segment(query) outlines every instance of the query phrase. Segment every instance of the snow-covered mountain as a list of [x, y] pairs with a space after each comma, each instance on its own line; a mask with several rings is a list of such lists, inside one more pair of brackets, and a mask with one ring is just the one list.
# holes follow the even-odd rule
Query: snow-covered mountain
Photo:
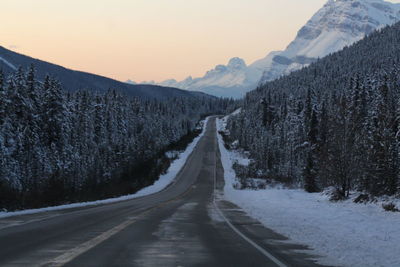
[[213, 69], [209, 71], [201, 78], [193, 78], [190, 76], [184, 80], [179, 82], [173, 79], [161, 82], [160, 85], [200, 91], [219, 96], [240, 97], [243, 95], [243, 88], [245, 87], [249, 89], [254, 87], [261, 76], [263, 70], [256, 72], [251, 68], [248, 67], [243, 59], [237, 57], [230, 59], [227, 65], [218, 65]]
[[308, 65], [312, 62], [331, 53], [341, 50], [342, 48], [362, 39], [365, 35], [370, 33], [374, 30], [394, 23], [400, 19], [400, 5], [380, 0], [329, 0], [300, 30], [295, 38], [284, 51], [277, 51], [269, 53], [266, 57], [247, 66], [243, 59], [237, 58], [232, 58], [227, 65], [219, 65], [207, 72], [203, 77], [197, 78], [189, 77], [181, 82], [173, 79], [161, 82], [160, 85], [192, 90], [202, 91], [213, 95], [229, 97], [242, 97], [244, 93], [253, 89], [260, 83], [272, 80]]
[[[261, 82], [269, 81], [303, 67], [320, 58], [337, 51], [360, 40], [366, 35], [378, 28], [393, 24], [400, 19], [400, 4], [396, 4], [380, 0], [329, 0], [307, 23], [298, 33], [294, 41], [290, 43], [286, 50], [274, 56], [272, 61], [265, 62], [266, 67], [262, 77]], [[253, 64], [262, 64], [266, 60], [262, 60]]]

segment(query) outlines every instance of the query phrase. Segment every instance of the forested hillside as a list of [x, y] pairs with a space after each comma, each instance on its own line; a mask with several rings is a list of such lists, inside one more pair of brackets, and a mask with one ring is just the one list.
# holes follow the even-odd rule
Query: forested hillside
[[134, 192], [144, 186], [152, 184], [163, 164], [160, 159], [168, 147], [176, 143], [183, 137], [191, 134], [202, 115], [224, 111], [230, 101], [207, 97], [189, 97], [171, 98], [165, 101], [145, 100], [127, 97], [112, 91], [102, 94], [91, 93], [87, 91], [79, 91], [75, 93], [64, 93], [59, 82], [49, 77], [45, 78], [44, 82], [39, 82], [35, 77], [35, 70], [33, 66], [26, 72], [20, 68], [15, 74], [6, 77], [0, 71], [0, 208], [12, 209], [37, 207], [45, 205], [51, 205], [75, 201], [96, 199]]
[[71, 70], [58, 65], [47, 62], [17, 53], [0, 46], [0, 67], [5, 75], [12, 74], [17, 70], [19, 66], [26, 68], [33, 64], [36, 70], [36, 77], [39, 81], [43, 81], [48, 73], [50, 74], [60, 82], [63, 89], [70, 92], [74, 92], [80, 90], [84, 90], [105, 93], [109, 88], [113, 88], [119, 92], [129, 96], [163, 100], [175, 97], [188, 97], [207, 96], [203, 93], [183, 90], [175, 88], [152, 85], [134, 85], [122, 82], [98, 75], [93, 74], [80, 71]]
[[246, 96], [242, 113], [233, 117], [228, 123], [231, 141], [238, 140], [240, 145], [251, 153], [254, 162], [248, 171], [250, 176], [276, 179], [289, 184], [302, 186], [309, 192], [319, 191], [332, 185], [337, 188], [338, 198], [346, 197], [350, 190], [358, 190], [374, 195], [394, 195], [399, 192], [400, 144], [399, 128], [400, 110], [400, 23], [373, 33], [358, 43], [339, 52], [328, 56], [309, 66], [290, 75], [265, 84]]

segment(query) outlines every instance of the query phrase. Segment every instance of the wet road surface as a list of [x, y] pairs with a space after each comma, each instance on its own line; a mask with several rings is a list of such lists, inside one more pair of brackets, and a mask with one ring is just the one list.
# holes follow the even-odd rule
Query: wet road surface
[[238, 207], [222, 199], [223, 172], [217, 143], [215, 117], [209, 121], [206, 132], [189, 158], [173, 184], [160, 193], [137, 199], [106, 205], [12, 217], [0, 219], [0, 266], [316, 266], [314, 262], [316, 258], [307, 247], [290, 243], [286, 238], [264, 227], [257, 221], [249, 217]]

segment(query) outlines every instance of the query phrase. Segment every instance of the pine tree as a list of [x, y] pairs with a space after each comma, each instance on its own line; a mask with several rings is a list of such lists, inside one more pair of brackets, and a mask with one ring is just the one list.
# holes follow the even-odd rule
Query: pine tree
[[[304, 187], [306, 191], [311, 193], [314, 192], [318, 192], [319, 190], [317, 183], [318, 169], [317, 171], [318, 142], [317, 138], [318, 134], [318, 122], [316, 112], [313, 108], [311, 114], [310, 122], [309, 124], [310, 126], [308, 134], [308, 140], [309, 146], [307, 150], [307, 156], [306, 163], [303, 175], [304, 177]], [[307, 103], [310, 104], [312, 103]]]
[[45, 82], [44, 91], [44, 105], [43, 103], [44, 115], [43, 120], [45, 124], [46, 143], [50, 147], [56, 149], [61, 149], [63, 141], [62, 137], [64, 114], [65, 111], [63, 102], [63, 98], [60, 84], [54, 80], [46, 78], [47, 82]]
[[4, 122], [6, 114], [6, 107], [7, 103], [6, 96], [7, 98], [6, 92], [4, 86], [4, 75], [2, 70], [0, 68], [0, 127]]

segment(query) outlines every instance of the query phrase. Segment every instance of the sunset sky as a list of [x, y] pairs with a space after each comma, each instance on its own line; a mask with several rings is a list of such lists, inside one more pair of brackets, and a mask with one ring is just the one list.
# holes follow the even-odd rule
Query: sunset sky
[[124, 81], [130, 79], [137, 81], [150, 80], [160, 81], [169, 78], [183, 79], [190, 75], [197, 77], [218, 64], [226, 64], [231, 57], [237, 56], [245, 59], [248, 64], [263, 57], [270, 51], [284, 49], [300, 28], [327, 0], [139, 0], [1, 0], [0, 19], [0, 45], [18, 52], [70, 68], [95, 73]]

